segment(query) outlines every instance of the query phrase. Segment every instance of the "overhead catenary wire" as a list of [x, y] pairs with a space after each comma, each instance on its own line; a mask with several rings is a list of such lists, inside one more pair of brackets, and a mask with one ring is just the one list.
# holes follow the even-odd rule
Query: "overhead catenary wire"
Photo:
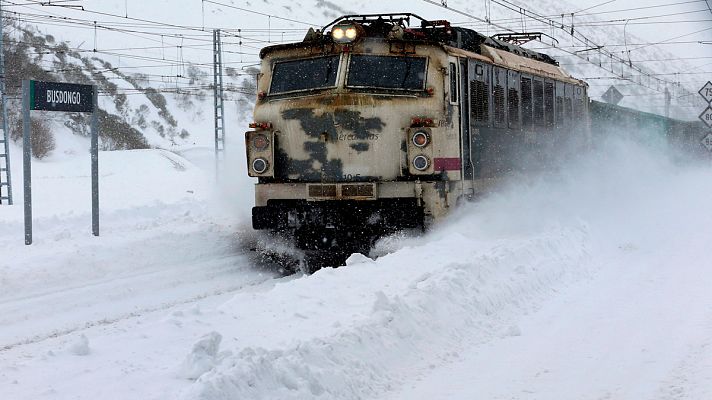
[[[146, 35], [141, 39], [159, 41], [158, 37], [166, 37], [175, 40], [185, 40], [197, 43], [192, 45], [166, 44], [160, 46], [154, 46], [158, 49], [166, 47], [183, 48], [187, 49], [193, 46], [193, 50], [202, 51], [201, 46], [207, 46], [210, 41], [205, 31], [206, 27], [185, 26], [146, 19], [129, 17], [129, 21], [114, 22], [106, 21], [104, 23], [78, 19], [66, 20], [64, 22], [78, 26], [87, 26], [96, 30], [107, 30], [122, 34]], [[251, 33], [255, 36], [259, 32], [264, 32], [268, 40], [262, 40], [258, 37], [254, 37], [245, 36], [244, 32], [250, 32], [247, 30], [231, 29], [225, 29], [226, 36], [240, 39], [240, 43], [233, 44], [257, 50], [260, 48], [259, 44], [274, 42], [271, 32], [280, 31], [287, 31], [292, 28], [277, 29], [255, 30]], [[149, 50], [147, 45], [145, 49], [139, 47], [120, 49], [97, 49], [97, 53], [154, 62], [172, 62], [174, 66], [184, 65], [182, 60], [165, 60], [165, 58], [146, 56], [122, 52], [136, 50]], [[93, 12], [97, 14], [117, 18], [128, 19], [123, 15], [99, 12], [95, 12], [91, 10], [75, 10], [79, 12]], [[240, 10], [242, 8], [210, 0], [205, 0], [205, 2], [224, 7]], [[50, 16], [30, 15], [26, 13], [24, 18], [41, 20], [50, 18]], [[10, 3], [19, 6], [26, 5], [39, 6], [39, 2], [20, 3], [2, 0], [6, 3]], [[572, 56], [577, 56], [566, 50], [575, 47], [557, 46], [552, 46]], [[300, 21], [279, 18], [295, 23], [299, 22], [303, 25], [319, 26]], [[256, 53], [249, 53], [235, 50], [234, 54], [245, 55], [256, 55]], [[531, 19], [529, 9], [524, 12], [520, 11], [521, 15]], [[495, 1], [494, 4], [515, 4], [507, 1]], [[577, 48], [583, 48], [586, 44], [585, 40], [576, 39], [583, 43]], [[255, 12], [260, 15], [267, 15], [270, 20], [274, 16], [265, 13]], [[480, 22], [495, 26], [491, 22], [479, 19]], [[163, 29], [162, 33], [151, 31], [153, 29]], [[695, 3], [693, 0], [681, 3]], [[474, 16], [462, 13], [472, 19]], [[618, 44], [611, 44], [607, 47], [614, 47]], [[645, 43], [629, 45], [648, 45]], [[651, 76], [647, 72], [643, 76]], [[428, 3], [438, 4], [429, 0]], [[232, 45], [226, 41], [226, 46]], [[86, 49], [81, 49], [81, 52], [86, 52]], [[545, 26], [551, 24], [540, 23]], [[259, 46], [251, 46], [255, 43]], [[447, 9], [457, 12], [451, 8]], [[580, 56], [576, 57], [586, 60]], [[167, 34], [166, 30], [171, 30]], [[591, 15], [596, 13], [584, 14]], [[592, 64], [596, 63], [585, 61]], [[655, 7], [664, 7], [660, 5]], [[206, 44], [197, 44], [202, 42]], [[292, 31], [297, 32], [294, 28]], [[615, 71], [610, 71], [615, 74]]]
[[[564, 15], [568, 15], [575, 14], [577, 17], [588, 16], [617, 13], [621, 13], [631, 11], [638, 11], [651, 9], [662, 8], [680, 5], [706, 2], [707, 0], [687, 0], [687, 1], [668, 3], [630, 8], [622, 9], [617, 9], [591, 13], [569, 12], [553, 14], [549, 14], [542, 16], [548, 18], [558, 18]], [[519, 22], [521, 20], [521, 16], [510, 18], [503, 18], [490, 21], [496, 23]], [[695, 11], [688, 11], [682, 13], [697, 13], [705, 10], [697, 10]], [[665, 16], [678, 15], [681, 13], [674, 13], [670, 14], [664, 14], [658, 16]], [[648, 18], [653, 18], [649, 16]]]
[[[572, 38], [588, 48], [596, 49], [599, 53], [604, 55], [612, 61], [628, 66], [632, 70], [653, 80], [659, 84], [668, 85], [673, 85], [676, 83], [651, 75], [639, 67], [628, 60], [604, 48], [586, 36], [575, 30], [574, 25], [569, 25], [562, 23], [557, 23], [550, 19], [507, 0], [491, 0], [495, 3], [511, 11], [518, 13], [522, 18], [526, 17], [547, 25], [553, 29], [555, 28], [567, 31]], [[546, 43], [541, 40], [536, 40], [547, 46], [547, 48], [555, 48], [559, 50], [570, 54], [599, 67], [622, 79], [630, 79], [621, 72], [617, 72], [613, 67], [609, 68], [602, 63], [598, 63], [592, 62], [586, 57], [581, 54], [569, 50], [564, 46]], [[485, 21], [469, 13], [449, 7], [443, 7], [442, 5], [430, 0], [422, 0], [428, 3], [441, 7], [472, 19], [492, 25], [510, 32], [515, 32], [513, 28], [489, 21]], [[641, 81], [637, 84], [652, 90], [661, 91], [659, 87], [652, 86]]]

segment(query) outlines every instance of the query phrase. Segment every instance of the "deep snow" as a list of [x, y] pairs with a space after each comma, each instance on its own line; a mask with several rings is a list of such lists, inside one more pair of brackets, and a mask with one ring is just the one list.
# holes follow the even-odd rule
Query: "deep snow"
[[[211, 193], [169, 202], [161, 190], [150, 193], [138, 187], [118, 186], [143, 202], [106, 210], [101, 238], [89, 236], [85, 214], [38, 217], [38, 243], [22, 249], [16, 229], [2, 229], [3, 248], [12, 248], [12, 257], [0, 263], [2, 327], [0, 338], [0, 386], [8, 399], [51, 399], [140, 398], [144, 399], [471, 398], [557, 399], [580, 398], [708, 398], [712, 393], [709, 359], [712, 325], [710, 257], [706, 254], [712, 216], [704, 212], [712, 195], [712, 170], [709, 165], [675, 165], [663, 152], [618, 139], [548, 175], [515, 179], [502, 190], [455, 212], [450, 219], [423, 237], [392, 237], [380, 244], [381, 251], [390, 253], [375, 260], [353, 255], [344, 267], [324, 269], [310, 276], [280, 277], [250, 258], [248, 235], [239, 217], [225, 219]], [[208, 179], [187, 159], [152, 151], [143, 158], [164, 181], [195, 188]], [[111, 168], [111, 156], [124, 166], [137, 152], [114, 152], [104, 163], [117, 182], [129, 182], [130, 173]], [[11, 216], [2, 226], [17, 225]]]

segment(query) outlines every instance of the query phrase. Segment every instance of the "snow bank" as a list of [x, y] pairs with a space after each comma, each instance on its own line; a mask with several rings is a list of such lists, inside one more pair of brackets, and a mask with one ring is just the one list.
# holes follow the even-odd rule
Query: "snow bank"
[[[707, 263], [705, 241], [712, 217], [697, 211], [707, 209], [712, 193], [712, 172], [708, 166], [679, 167], [662, 153], [619, 140], [548, 175], [515, 179], [504, 189], [462, 209], [424, 237], [394, 236], [380, 245], [391, 253], [374, 260], [358, 255], [350, 257], [345, 267], [274, 280], [255, 288], [245, 287], [251, 282], [261, 282], [272, 277], [251, 265], [236, 243], [235, 228], [206, 204], [189, 196], [179, 202], [145, 203], [149, 196], [161, 196], [161, 188], [137, 195], [145, 205], [114, 209], [105, 216], [106, 235], [98, 238], [65, 232], [64, 222], [76, 227], [86, 223], [82, 214], [69, 218], [41, 217], [39, 224], [47, 236], [17, 251], [11, 263], [0, 263], [0, 280], [8, 291], [0, 299], [4, 367], [0, 382], [12, 399], [122, 397], [203, 399], [380, 398], [443, 365], [501, 340], [504, 350], [500, 365], [504, 381], [512, 377], [508, 362], [520, 362], [522, 353], [506, 347], [511, 340], [523, 343], [519, 348], [530, 349], [531, 328], [524, 317], [551, 303], [563, 304], [564, 293], [591, 298], [589, 310], [599, 316], [589, 326], [607, 326], [612, 313], [624, 327], [629, 321], [606, 292], [591, 286], [604, 272], [625, 294], [633, 282], [646, 287], [645, 296], [626, 301], [629, 310], [641, 298], [645, 321], [620, 343], [626, 345], [670, 322], [679, 330], [695, 331], [696, 317], [709, 314], [708, 301], [688, 301], [709, 292], [705, 270], [698, 267]], [[676, 373], [700, 383], [709, 376], [699, 369], [705, 353], [694, 351]], [[92, 339], [90, 353], [85, 358], [54, 350], [68, 348], [80, 333]], [[580, 316], [563, 305], [547, 317], [563, 326], [575, 323]], [[189, 176], [158, 154], [156, 166], [172, 173], [166, 182]], [[648, 354], [628, 348], [627, 366], [646, 363]], [[668, 286], [679, 270], [687, 274], [661, 297], [655, 282]], [[499, 352], [469, 368], [480, 376]], [[657, 302], [664, 302], [671, 316], [657, 324]], [[606, 341], [600, 339], [590, 354], [607, 353]], [[542, 351], [527, 353], [534, 362], [552, 354]], [[707, 393], [692, 382], [684, 388], [690, 393]], [[582, 339], [570, 336], [559, 341], [572, 347]], [[0, 237], [0, 245], [16, 240], [8, 235]], [[660, 376], [651, 368], [641, 379]], [[595, 369], [600, 369], [594, 358], [583, 358]], [[630, 278], [624, 284], [615, 280], [620, 273]], [[545, 339], [559, 340], [556, 328]], [[699, 283], [695, 291], [688, 290], [692, 279]], [[570, 353], [560, 349], [556, 354], [565, 359]], [[196, 184], [188, 178], [181, 188]]]
[[214, 367], [216, 363], [220, 344], [222, 337], [218, 332], [212, 332], [204, 336], [193, 345], [193, 349], [186, 357], [179, 369], [178, 376], [185, 379], [189, 379], [193, 380], [197, 378]]
[[[502, 190], [456, 212], [451, 219], [423, 238], [392, 238], [386, 241], [393, 253], [372, 261], [362, 256], [352, 256], [344, 268], [322, 270], [311, 276], [277, 285], [270, 294], [262, 296], [239, 295], [221, 307], [220, 312], [238, 323], [220, 332], [231, 337], [233, 355], [223, 359], [183, 393], [183, 399], [274, 399], [331, 398], [337, 399], [375, 397], [396, 387], [416, 371], [457, 358], [460, 351], [495, 338], [521, 335], [517, 320], [571, 283], [592, 276], [613, 257], [631, 249], [652, 248], [673, 239], [680, 230], [701, 232], [704, 228], [686, 208], [703, 204], [695, 195], [699, 180], [710, 176], [709, 168], [677, 166], [662, 152], [627, 141], [617, 140], [600, 144], [600, 150], [546, 175], [514, 179]], [[266, 337], [258, 341], [254, 337], [259, 331]]]
[[247, 329], [252, 332], [263, 331], [271, 340], [262, 344], [234, 348], [235, 355], [224, 358], [214, 369], [204, 374], [182, 396], [187, 399], [223, 399], [246, 398], [254, 399], [355, 398], [370, 397], [383, 392], [403, 378], [413, 366], [423, 366], [435, 358], [451, 358], [465, 345], [512, 333], [513, 316], [531, 310], [538, 301], [550, 295], [554, 287], [586, 275], [588, 233], [584, 224], [548, 229], [527, 238], [482, 240], [457, 233], [442, 233], [414, 247], [405, 247], [396, 253], [371, 262], [361, 257], [351, 257], [348, 267], [322, 270], [311, 276], [279, 285], [270, 293], [259, 297], [240, 295], [221, 307], [224, 318], [254, 325]]

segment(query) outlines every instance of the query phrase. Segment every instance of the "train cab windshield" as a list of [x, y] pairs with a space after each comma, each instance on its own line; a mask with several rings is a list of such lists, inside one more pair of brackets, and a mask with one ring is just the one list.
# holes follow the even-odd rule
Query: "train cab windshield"
[[[375, 89], [417, 91], [424, 91], [426, 80], [427, 58], [362, 54], [351, 54], [348, 58], [348, 69], [345, 86], [354, 90], [367, 89]], [[312, 58], [278, 61], [274, 65], [269, 95], [277, 95], [329, 89], [339, 86], [338, 75], [340, 56], [333, 55]]]
[[423, 90], [425, 85], [426, 63], [426, 57], [407, 57], [364, 55], [353, 54], [350, 59], [348, 72], [347, 87], [412, 90]]
[[274, 67], [270, 89], [270, 94], [278, 94], [311, 90], [331, 88], [336, 86], [337, 74], [339, 62], [339, 55], [277, 62]]

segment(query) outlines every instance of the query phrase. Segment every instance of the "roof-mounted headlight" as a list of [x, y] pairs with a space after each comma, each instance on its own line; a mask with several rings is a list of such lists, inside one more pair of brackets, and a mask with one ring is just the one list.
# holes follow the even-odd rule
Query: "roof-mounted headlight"
[[353, 40], [355, 39], [357, 35], [357, 31], [355, 27], [350, 27], [345, 30], [345, 35], [347, 39]]
[[338, 42], [343, 40], [345, 35], [345, 30], [339, 27], [335, 27], [332, 31], [332, 38], [336, 41]]
[[353, 42], [359, 35], [359, 30], [355, 23], [343, 23], [335, 26], [334, 27], [331, 32], [331, 36], [336, 43], [344, 44]]

